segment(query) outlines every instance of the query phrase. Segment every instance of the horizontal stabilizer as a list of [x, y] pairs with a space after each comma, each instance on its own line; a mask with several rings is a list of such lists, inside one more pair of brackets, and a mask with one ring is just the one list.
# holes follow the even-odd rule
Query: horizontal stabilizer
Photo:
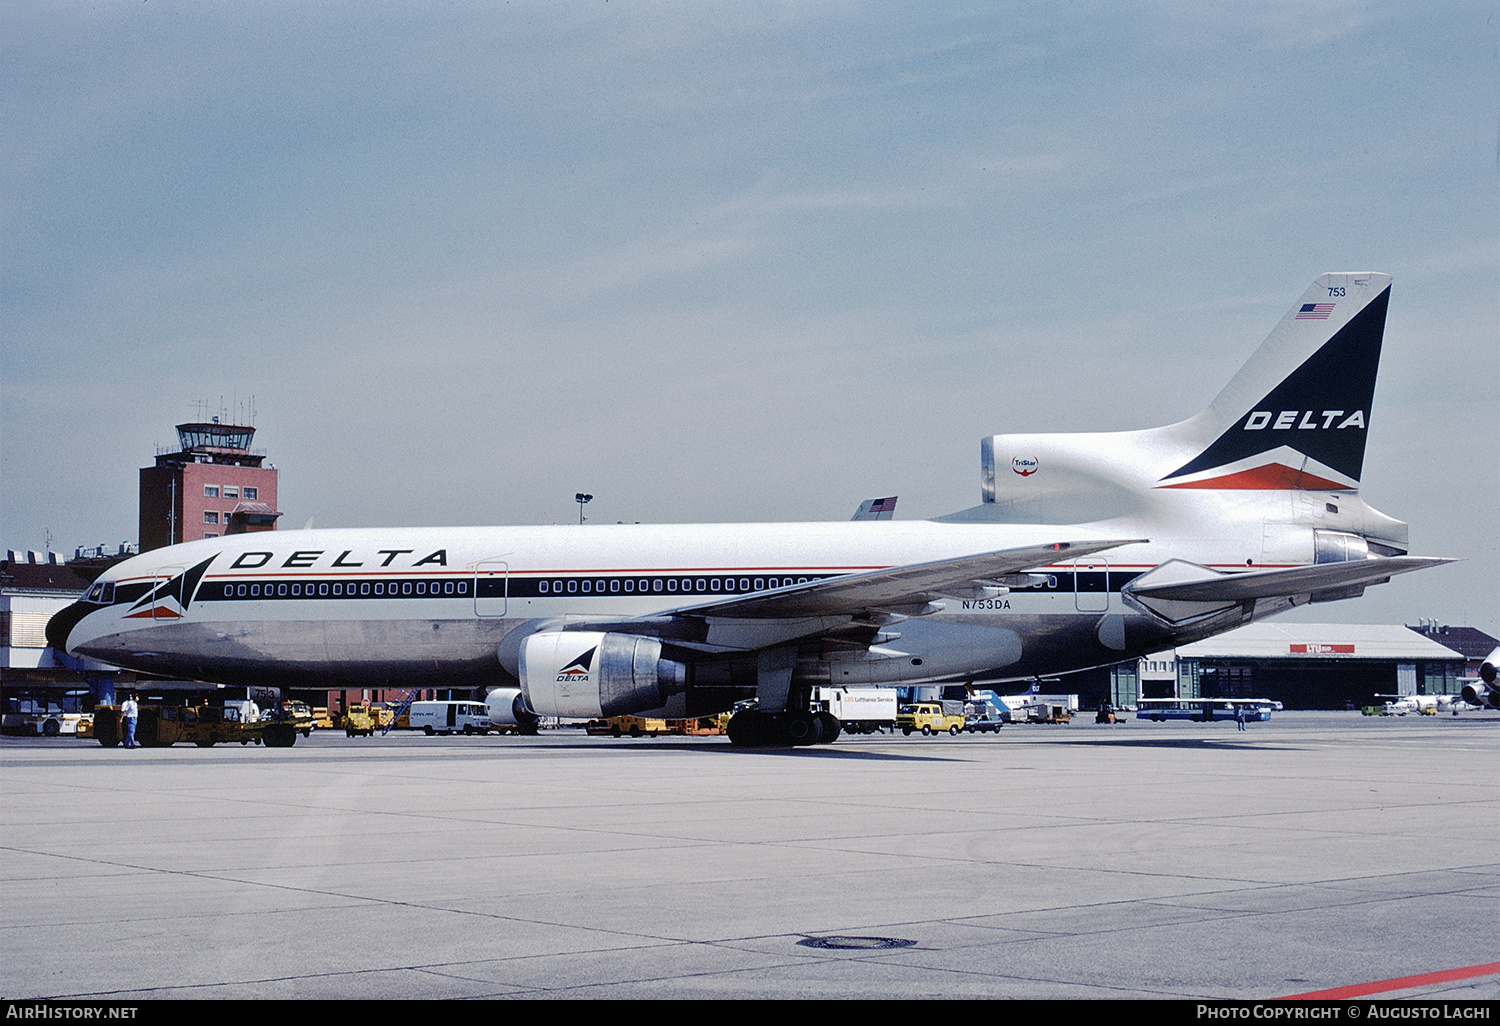
[[1171, 623], [1180, 623], [1243, 603], [1266, 599], [1301, 599], [1305, 601], [1356, 595], [1365, 586], [1382, 583], [1395, 575], [1453, 561], [1445, 558], [1400, 556], [1336, 562], [1279, 569], [1223, 573], [1178, 559], [1164, 563], [1126, 585], [1122, 592], [1127, 599]]

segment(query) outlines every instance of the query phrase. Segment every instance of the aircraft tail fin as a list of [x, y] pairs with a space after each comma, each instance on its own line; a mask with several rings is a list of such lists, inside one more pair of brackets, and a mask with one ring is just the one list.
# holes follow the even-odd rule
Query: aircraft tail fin
[[1271, 489], [1358, 490], [1389, 298], [1390, 276], [1373, 272], [1325, 273], [1317, 278], [1262, 345], [1202, 414], [1176, 427], [1178, 435], [1200, 442], [1202, 450], [1161, 477], [1158, 487], [1197, 489]]
[[885, 520], [892, 519], [898, 496], [889, 497], [867, 499], [860, 505], [850, 520], [854, 521]]

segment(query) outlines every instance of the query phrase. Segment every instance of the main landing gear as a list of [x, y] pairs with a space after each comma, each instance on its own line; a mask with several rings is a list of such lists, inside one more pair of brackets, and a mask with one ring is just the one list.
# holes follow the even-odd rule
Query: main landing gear
[[734, 714], [726, 728], [732, 744], [744, 747], [798, 747], [832, 742], [840, 735], [842, 728], [839, 720], [827, 711], [767, 713], [752, 709], [744, 709]]

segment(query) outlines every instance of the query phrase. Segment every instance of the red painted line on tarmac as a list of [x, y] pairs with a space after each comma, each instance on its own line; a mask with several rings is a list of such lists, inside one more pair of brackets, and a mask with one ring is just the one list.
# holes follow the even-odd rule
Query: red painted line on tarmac
[[1383, 993], [1469, 978], [1496, 974], [1500, 974], [1500, 962], [1467, 967], [1331, 989], [1285, 996], [1276, 1000], [1342, 1000], [1372, 994]]

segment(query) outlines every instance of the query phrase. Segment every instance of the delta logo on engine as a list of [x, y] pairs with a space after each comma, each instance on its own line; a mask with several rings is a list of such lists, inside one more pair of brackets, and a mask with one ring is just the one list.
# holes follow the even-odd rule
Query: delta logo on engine
[[581, 682], [589, 680], [589, 667], [597, 648], [596, 646], [588, 650], [558, 672], [556, 682]]

